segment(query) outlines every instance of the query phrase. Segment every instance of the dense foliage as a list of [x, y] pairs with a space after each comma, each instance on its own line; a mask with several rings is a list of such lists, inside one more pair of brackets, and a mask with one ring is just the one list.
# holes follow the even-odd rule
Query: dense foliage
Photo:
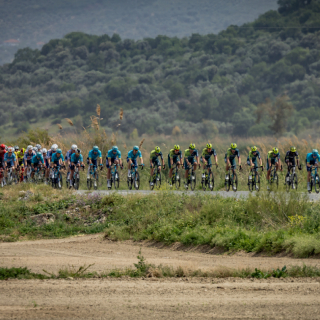
[[2, 42], [11, 39], [19, 39], [19, 48], [29, 47], [34, 48], [40, 48], [41, 44], [55, 38], [60, 38], [69, 32], [78, 31], [97, 35], [118, 33], [123, 38], [141, 39], [145, 37], [154, 37], [160, 34], [182, 37], [197, 32], [204, 34], [212, 32], [217, 33], [231, 24], [239, 25], [257, 18], [261, 14], [268, 10], [277, 8], [276, 0], [226, 0], [222, 1], [200, 0], [196, 1], [188, 0], [137, 0], [133, 1], [127, 0], [116, 1], [112, 0], [20, 0], [0, 0], [0, 64], [11, 62], [18, 47], [5, 45], [1, 47]]
[[[287, 131], [297, 134], [320, 119], [320, 31], [320, 1], [279, 0], [279, 11], [269, 11], [256, 20], [241, 27], [231, 26], [218, 34], [194, 34], [189, 38], [182, 38], [162, 36], [136, 41], [128, 39], [122, 40], [118, 34], [97, 36], [74, 32], [61, 39], [50, 40], [40, 51], [27, 48], [18, 51], [13, 62], [0, 68], [0, 116], [4, 125], [23, 130], [28, 129], [29, 124], [46, 121], [52, 124], [58, 123], [62, 117], [72, 118], [79, 128], [87, 124], [97, 104], [101, 105], [102, 125], [111, 130], [117, 126], [119, 109], [123, 107], [124, 115], [120, 129], [129, 134], [137, 128], [139, 134], [163, 133], [167, 134], [219, 132], [245, 136], [258, 136], [272, 133], [281, 134]], [[286, 92], [289, 97], [277, 98]], [[268, 100], [263, 106], [256, 107]]]

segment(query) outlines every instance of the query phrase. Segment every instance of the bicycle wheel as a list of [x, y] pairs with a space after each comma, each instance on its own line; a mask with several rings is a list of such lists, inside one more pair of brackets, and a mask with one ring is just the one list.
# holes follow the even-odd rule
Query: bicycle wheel
[[291, 180], [291, 176], [289, 175], [290, 176], [286, 176], [285, 181], [286, 187], [286, 191], [289, 192], [290, 190], [292, 181]]
[[278, 188], [279, 181], [277, 173], [274, 173], [273, 182], [276, 188], [277, 190]]
[[319, 176], [317, 173], [315, 176], [314, 188], [316, 193], [319, 193]]
[[4, 176], [1, 180], [1, 188], [3, 188], [6, 184], [6, 179]]
[[228, 175], [228, 179], [225, 179], [225, 188], [227, 192], [230, 190], [230, 175], [228, 172], [227, 177]]
[[298, 178], [296, 173], [294, 173], [292, 177], [292, 189], [293, 189], [297, 190], [298, 188]]
[[120, 179], [118, 172], [116, 172], [114, 176], [114, 185], [115, 189], [119, 189], [119, 185]]
[[214, 179], [213, 172], [211, 172], [209, 173], [208, 182], [210, 191], [213, 191], [214, 187]]
[[248, 188], [251, 193], [253, 191], [254, 183], [254, 178], [251, 174], [251, 178], [250, 180], [248, 176]]
[[207, 187], [207, 174], [206, 177], [201, 179], [201, 183], [203, 191], [206, 191]]
[[254, 186], [256, 191], [260, 191], [260, 176], [258, 172], [256, 172], [256, 174], [253, 184]]
[[93, 184], [94, 190], [97, 190], [98, 188], [98, 183], [99, 177], [97, 171], [94, 175]]
[[314, 177], [311, 177], [310, 184], [310, 188], [309, 193], [311, 193], [313, 188], [315, 184], [315, 182]]
[[149, 184], [150, 190], [153, 190], [154, 189], [155, 181], [153, 174], [152, 176], [150, 176], [149, 180]]
[[234, 171], [233, 175], [232, 184], [232, 188], [235, 193], [237, 190], [238, 183], [237, 176], [237, 175]]
[[91, 190], [92, 186], [92, 181], [91, 174], [89, 179], [87, 179], [87, 189], [90, 190]]
[[62, 173], [61, 175], [60, 171], [57, 179], [57, 187], [60, 189], [62, 189], [63, 184], [62, 179]]
[[161, 185], [161, 174], [159, 171], [156, 176], [156, 181], [155, 181], [157, 189], [159, 189]]
[[139, 172], [137, 171], [135, 175], [134, 182], [134, 186], [136, 190], [138, 190], [140, 185], [140, 181]]
[[174, 182], [176, 189], [179, 189], [180, 187], [180, 177], [178, 173], [175, 175]]
[[190, 180], [191, 190], [194, 191], [196, 186], [196, 176], [195, 172], [192, 172], [190, 178]]

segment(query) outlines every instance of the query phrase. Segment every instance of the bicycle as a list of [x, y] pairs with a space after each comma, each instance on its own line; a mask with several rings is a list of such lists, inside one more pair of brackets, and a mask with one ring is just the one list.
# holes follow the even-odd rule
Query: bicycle
[[119, 189], [120, 177], [120, 176], [117, 169], [118, 166], [119, 165], [114, 163], [111, 168], [111, 177], [110, 181], [111, 187], [107, 189], [112, 189], [112, 186], [113, 184], [115, 189]]
[[[214, 188], [214, 178], [213, 173], [211, 167], [212, 165], [207, 163], [205, 171], [205, 175], [206, 176], [202, 177], [202, 188], [205, 192], [208, 186], [211, 192]], [[217, 164], [215, 164], [216, 166], [217, 168]]]
[[[255, 166], [253, 167], [252, 167], [248, 177], [248, 187], [250, 192], [254, 191], [252, 190], [260, 191], [260, 176], [258, 171], [259, 167]], [[263, 166], [261, 166], [261, 171], [263, 171]]]
[[288, 165], [288, 172], [286, 176], [285, 182], [286, 188], [286, 190], [288, 193], [291, 188], [297, 190], [298, 186], [298, 178], [296, 172], [295, 174], [295, 170], [296, 166]]
[[235, 165], [230, 165], [232, 166], [229, 166], [228, 172], [225, 179], [225, 188], [227, 192], [230, 190], [230, 186], [232, 185], [232, 188], [235, 193], [236, 193], [238, 184], [237, 175], [235, 171]]
[[31, 166], [27, 166], [26, 170], [25, 168], [26, 172], [26, 175], [24, 181], [25, 182], [31, 181], [31, 176], [32, 170]]
[[51, 182], [52, 180], [52, 187], [57, 189], [62, 189], [63, 184], [62, 175], [60, 171], [60, 168], [65, 168], [65, 166], [55, 166], [52, 171], [53, 175], [52, 176]]
[[12, 168], [11, 166], [7, 172], [6, 183], [8, 185], [10, 185], [14, 183], [16, 184], [17, 182], [17, 180]]
[[176, 189], [179, 189], [180, 187], [180, 181], [179, 168], [176, 164], [172, 173], [173, 173], [171, 180], [172, 178], [172, 185], [175, 185]]
[[[88, 177], [87, 182], [87, 186], [88, 190], [92, 190], [91, 189], [93, 185], [94, 190], [97, 190], [98, 188], [99, 174], [98, 176], [97, 170], [97, 166], [95, 165], [90, 165], [89, 179]], [[101, 169], [99, 170], [102, 170], [102, 166]]]
[[[309, 193], [313, 192], [312, 191], [313, 186], [314, 188], [316, 193], [319, 193], [319, 176], [317, 172], [317, 168], [319, 167], [313, 166], [312, 165], [311, 175], [310, 188]], [[318, 184], [318, 188], [317, 186]]]
[[[133, 189], [132, 188], [133, 183], [136, 190], [138, 190], [140, 185], [140, 180], [139, 173], [136, 166], [132, 163], [131, 166], [131, 170], [130, 168], [131, 173], [131, 177], [129, 178], [128, 176], [127, 182], [129, 190]], [[144, 165], [138, 165], [142, 167], [141, 169], [143, 170]]]
[[269, 179], [270, 183], [270, 191], [273, 188], [272, 185], [276, 185], [276, 189], [278, 189], [279, 180], [277, 172], [277, 168], [272, 163], [271, 165], [270, 180]]
[[[75, 165], [74, 172], [72, 179], [72, 184], [74, 189], [77, 190], [79, 189], [80, 181], [79, 167]], [[84, 167], [82, 164], [81, 166], [84, 171]], [[66, 186], [69, 187], [69, 185]]]
[[[188, 186], [190, 185], [192, 191], [194, 191], [196, 186], [196, 174], [194, 168], [194, 166], [192, 165], [188, 167], [187, 170], [189, 170], [188, 178], [187, 183], [186, 187], [185, 185], [186, 190], [188, 190]], [[199, 167], [200, 169], [200, 164]]]
[[33, 179], [34, 183], [43, 183], [45, 178], [45, 168], [41, 167], [38, 166], [36, 171], [35, 172], [34, 177]]
[[4, 171], [5, 170], [1, 168], [0, 171], [1, 180], [0, 185], [2, 189], [7, 183]]
[[[153, 176], [150, 176], [149, 181], [149, 185], [151, 190], [153, 190], [155, 185], [156, 186], [158, 190], [159, 189], [161, 185], [161, 172], [158, 167], [157, 165], [155, 169], [154, 167], [154, 171]], [[152, 186], [151, 183], [151, 182], [153, 182]]]

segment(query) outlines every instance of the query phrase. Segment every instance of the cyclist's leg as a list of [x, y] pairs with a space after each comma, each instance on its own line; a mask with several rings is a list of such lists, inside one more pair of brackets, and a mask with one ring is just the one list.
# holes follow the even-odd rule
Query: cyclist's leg
[[70, 171], [69, 180], [69, 187], [72, 187], [72, 185], [74, 173], [75, 166], [70, 163], [69, 167]]
[[131, 177], [131, 166], [133, 162], [131, 161], [133, 160], [127, 157], [128, 171], [128, 177]]
[[188, 164], [187, 166], [186, 160], [184, 160], [184, 164], [185, 174], [186, 184], [188, 180], [189, 169], [188, 171]]
[[269, 163], [270, 158], [269, 160], [267, 157], [267, 177], [266, 177], [268, 181], [270, 180], [271, 168], [272, 163], [273, 165], [273, 161], [272, 160], [274, 159], [271, 159], [271, 166]]

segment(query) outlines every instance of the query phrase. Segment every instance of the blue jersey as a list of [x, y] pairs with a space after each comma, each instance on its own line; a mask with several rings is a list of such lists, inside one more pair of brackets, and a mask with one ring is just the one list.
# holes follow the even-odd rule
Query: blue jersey
[[140, 150], [138, 151], [137, 152], [134, 156], [133, 151], [134, 150], [132, 150], [128, 152], [128, 158], [134, 160], [138, 159], [137, 158], [137, 157], [142, 158], [142, 155]]
[[110, 159], [117, 159], [115, 158], [121, 159], [121, 153], [118, 149], [115, 154], [113, 153], [112, 149], [110, 149], [107, 154], [107, 158]]
[[54, 153], [52, 156], [51, 161], [57, 164], [58, 163], [59, 163], [60, 158], [63, 162], [64, 160], [64, 158], [62, 154], [61, 153], [60, 157], [57, 157], [57, 153]]
[[31, 160], [32, 160], [32, 159], [35, 154], [35, 153], [32, 149], [32, 153], [30, 155], [28, 151], [25, 152], [24, 156], [24, 160], [28, 160], [26, 161]]
[[9, 162], [13, 165], [14, 165], [15, 160], [16, 162], [16, 157], [14, 152], [13, 151], [10, 157], [8, 152], [4, 154], [4, 162], [10, 163]]
[[320, 157], [318, 153], [316, 158], [313, 158], [313, 154], [312, 153], [308, 153], [306, 157], [306, 161], [307, 163], [314, 162], [320, 161]]
[[78, 157], [77, 157], [75, 153], [74, 152], [71, 156], [71, 163], [75, 163], [75, 164], [79, 162], [83, 162], [83, 157], [81, 153]]
[[52, 157], [52, 155], [56, 152], [54, 152], [50, 149], [49, 151], [48, 149], [47, 155], [47, 159], [50, 159], [51, 161]]
[[70, 160], [71, 158], [71, 156], [75, 151], [71, 149], [66, 153], [65, 160]]
[[33, 157], [31, 163], [34, 164], [38, 164], [40, 161], [43, 165], [44, 164], [44, 160], [42, 156], [38, 159], [36, 155], [34, 156]]
[[94, 154], [94, 152], [92, 149], [89, 153], [88, 158], [91, 160], [96, 160], [97, 158], [101, 158], [102, 156], [101, 152], [100, 150], [96, 151], [98, 153]]

